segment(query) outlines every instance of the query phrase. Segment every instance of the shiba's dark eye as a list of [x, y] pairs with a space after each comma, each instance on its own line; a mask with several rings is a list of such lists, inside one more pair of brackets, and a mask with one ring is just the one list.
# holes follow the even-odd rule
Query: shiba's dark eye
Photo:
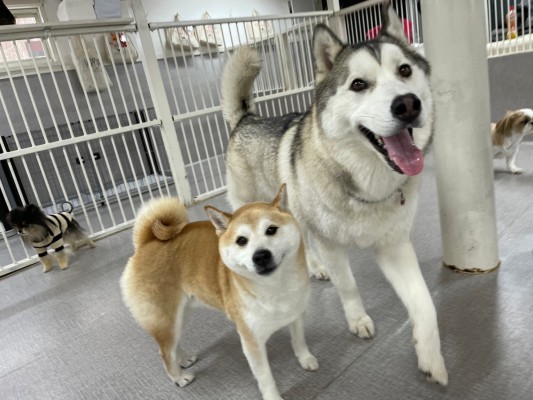
[[355, 79], [352, 83], [350, 87], [351, 90], [357, 92], [364, 90], [368, 87], [367, 83], [360, 79]]
[[236, 239], [236, 243], [237, 245], [242, 247], [246, 245], [248, 241], [248, 239], [242, 236], [240, 236]]
[[278, 229], [279, 228], [275, 226], [271, 226], [269, 227], [268, 227], [265, 233], [268, 237], [269, 236], [275, 235]]
[[412, 70], [410, 66], [406, 64], [404, 64], [400, 66], [398, 70], [400, 75], [405, 78], [410, 77], [412, 74]]

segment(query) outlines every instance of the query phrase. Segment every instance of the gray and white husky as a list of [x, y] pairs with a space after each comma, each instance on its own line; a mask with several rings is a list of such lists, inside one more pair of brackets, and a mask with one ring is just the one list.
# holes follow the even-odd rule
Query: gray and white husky
[[429, 292], [420, 270], [410, 237], [416, 207], [420, 173], [423, 168], [424, 154], [431, 141], [433, 120], [433, 104], [429, 84], [430, 65], [420, 54], [410, 48], [403, 33], [402, 23], [387, 3], [382, 10], [382, 30], [378, 39], [351, 46], [343, 44], [326, 25], [317, 25], [313, 35], [316, 87], [315, 100], [308, 112], [273, 118], [264, 118], [254, 113], [253, 83], [260, 70], [261, 58], [255, 49], [245, 48], [238, 49], [224, 67], [221, 84], [223, 114], [232, 129], [227, 155], [228, 198], [234, 209], [252, 201], [267, 200], [281, 183], [286, 183], [289, 205], [308, 240], [308, 260], [311, 272], [320, 278], [330, 278], [338, 290], [350, 331], [363, 338], [374, 336], [374, 324], [366, 312], [349, 264], [348, 251], [353, 245], [374, 247], [378, 264], [406, 307], [413, 326], [413, 333], [419, 368], [433, 380], [443, 385], [447, 384], [448, 377], [441, 351], [436, 312]]

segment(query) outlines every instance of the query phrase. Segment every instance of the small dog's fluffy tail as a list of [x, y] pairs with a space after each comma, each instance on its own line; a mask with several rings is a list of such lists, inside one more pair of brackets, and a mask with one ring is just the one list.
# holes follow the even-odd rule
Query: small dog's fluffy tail
[[221, 101], [224, 118], [229, 124], [232, 131], [244, 115], [255, 112], [255, 107], [252, 95], [253, 93], [253, 84], [260, 71], [261, 65], [261, 57], [259, 53], [256, 49], [249, 47], [241, 47], [235, 51], [231, 58], [225, 63], [222, 74], [221, 81]]
[[155, 239], [162, 241], [166, 241], [171, 239], [181, 232], [181, 231], [189, 221], [186, 207], [178, 198], [172, 197], [162, 197], [150, 201], [142, 207], [136, 219], [133, 231], [133, 239], [134, 247], [137, 248]]

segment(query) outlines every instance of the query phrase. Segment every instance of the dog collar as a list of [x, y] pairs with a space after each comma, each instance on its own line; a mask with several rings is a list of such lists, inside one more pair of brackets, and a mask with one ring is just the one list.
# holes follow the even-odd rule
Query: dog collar
[[398, 188], [385, 198], [378, 200], [368, 200], [358, 196], [353, 193], [349, 191], [348, 190], [348, 194], [356, 200], [362, 203], [367, 204], [375, 204], [384, 202], [388, 200], [397, 193], [399, 194], [400, 201], [400, 205], [404, 206], [405, 202], [405, 197], [403, 192], [402, 187], [398, 187]]

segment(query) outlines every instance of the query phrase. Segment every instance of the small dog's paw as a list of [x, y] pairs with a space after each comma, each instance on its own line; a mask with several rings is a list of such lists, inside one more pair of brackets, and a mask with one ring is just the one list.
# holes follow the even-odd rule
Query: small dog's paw
[[371, 318], [367, 315], [366, 315], [354, 321], [349, 323], [349, 328], [351, 332], [361, 338], [365, 339], [370, 338], [374, 336], [375, 332], [374, 324]]
[[91, 249], [96, 247], [96, 245], [94, 241], [90, 240], [88, 240], [87, 243], [88, 247], [91, 248]]
[[61, 270], [64, 270], [68, 268], [69, 267], [68, 263], [59, 263], [59, 266]]
[[194, 380], [195, 376], [193, 373], [187, 372], [183, 372], [180, 377], [176, 380], [175, 381], [176, 385], [177, 385], [180, 387], [184, 387], [191, 383]]
[[183, 368], [188, 368], [192, 366], [197, 360], [197, 357], [195, 356], [188, 356], [181, 360], [179, 365]]
[[514, 174], [521, 174], [523, 173], [523, 169], [521, 168], [514, 168], [510, 171]]
[[50, 265], [43, 265], [43, 271], [44, 273], [49, 272], [52, 268], [52, 266]]
[[299, 358], [299, 362], [302, 368], [309, 371], [313, 371], [318, 369], [319, 368], [319, 364], [317, 359], [310, 353], [307, 355]]

